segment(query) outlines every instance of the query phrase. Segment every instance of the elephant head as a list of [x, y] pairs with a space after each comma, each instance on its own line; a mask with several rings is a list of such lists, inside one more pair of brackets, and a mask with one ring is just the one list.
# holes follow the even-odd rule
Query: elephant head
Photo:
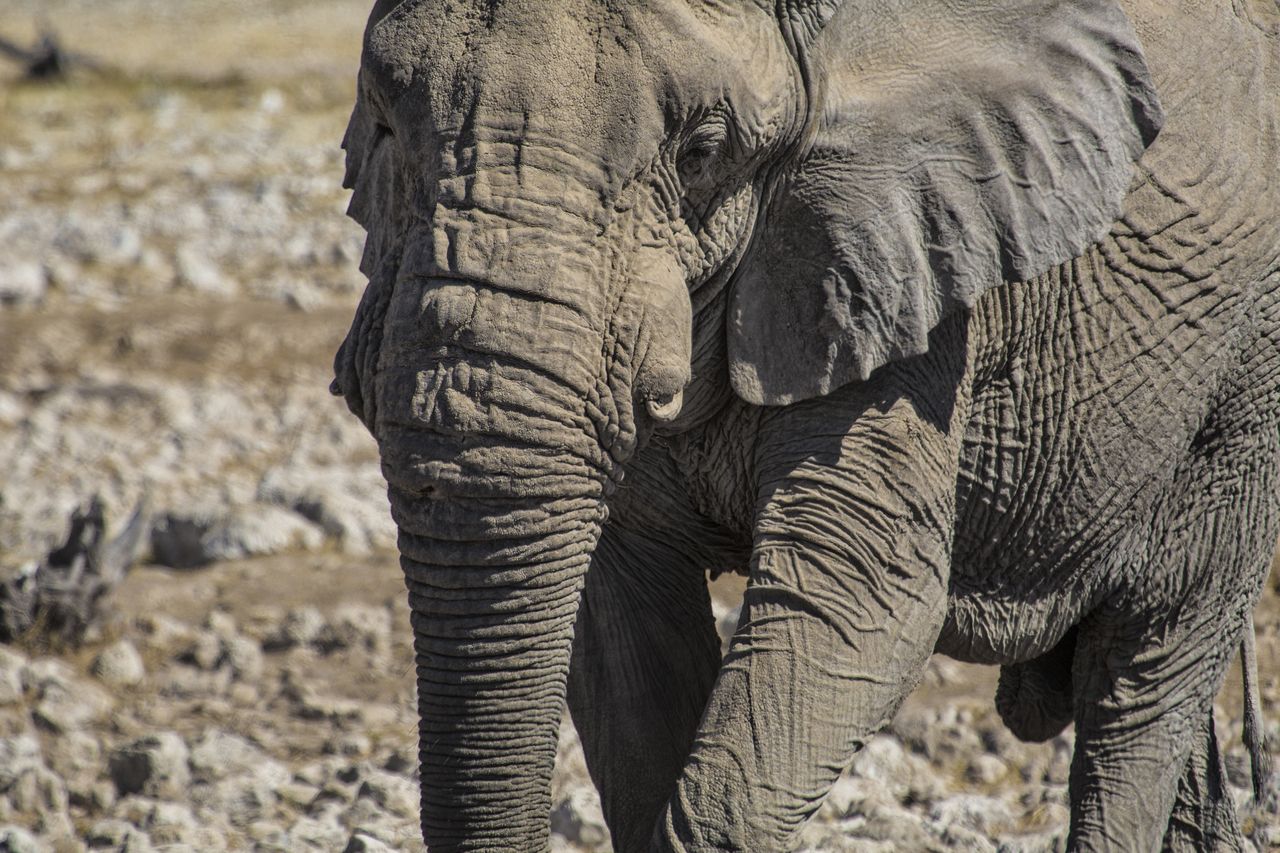
[[371, 282], [336, 361], [335, 388], [378, 439], [413, 612], [418, 672], [423, 832], [432, 849], [546, 848], [551, 774], [577, 604], [611, 489], [652, 430], [679, 431], [710, 415], [734, 393], [751, 403], [777, 405], [824, 394], [896, 358], [920, 352], [938, 319], [1003, 281], [1024, 279], [1083, 251], [1115, 219], [1136, 158], [1155, 135], [1161, 118], [1136, 40], [1123, 14], [1109, 2], [1019, 2], [959, 8], [942, 0], [645, 0], [378, 0], [366, 32], [357, 101], [345, 139], [352, 214], [369, 232], [362, 267]]

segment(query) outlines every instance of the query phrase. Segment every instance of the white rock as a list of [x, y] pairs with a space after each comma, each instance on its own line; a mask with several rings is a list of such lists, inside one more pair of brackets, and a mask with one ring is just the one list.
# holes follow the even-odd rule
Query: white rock
[[0, 790], [6, 790], [26, 770], [43, 766], [42, 752], [39, 740], [32, 734], [20, 734], [13, 737], [0, 738]]
[[392, 632], [392, 612], [385, 607], [351, 603], [337, 606], [328, 621], [334, 642], [341, 648], [360, 647], [372, 653], [384, 654], [390, 651]]
[[84, 840], [94, 849], [104, 848], [129, 853], [149, 853], [153, 848], [146, 833], [126, 821], [115, 819], [104, 819], [95, 823], [85, 835]]
[[989, 835], [995, 834], [1012, 821], [1012, 814], [1008, 806], [1001, 800], [992, 797], [964, 794], [951, 797], [935, 804], [930, 812], [930, 819], [946, 826], [955, 825]]
[[261, 646], [254, 640], [241, 634], [223, 641], [225, 660], [230, 667], [234, 676], [241, 681], [255, 681], [261, 677], [264, 665], [264, 660]]
[[552, 832], [561, 836], [567, 840], [585, 846], [594, 846], [604, 843], [608, 838], [608, 832], [603, 820], [599, 798], [594, 788], [586, 787], [578, 787], [571, 790], [553, 809], [551, 816], [551, 824]]
[[314, 550], [323, 544], [324, 537], [320, 529], [295, 513], [270, 505], [258, 505], [243, 511], [234, 513], [211, 530], [202, 540], [205, 555], [211, 561], [237, 560], [252, 556], [276, 554], [296, 550]]
[[43, 301], [49, 286], [48, 276], [43, 266], [35, 261], [22, 261], [0, 260], [0, 305], [34, 305]]
[[330, 817], [318, 819], [312, 817], [304, 816], [297, 819], [290, 827], [288, 833], [301, 848], [308, 847], [323, 850], [340, 850], [347, 839], [347, 832], [335, 818]]
[[882, 734], [874, 737], [856, 754], [851, 765], [851, 772], [858, 776], [879, 783], [887, 789], [892, 789], [895, 797], [906, 790], [911, 769], [905, 752], [898, 740], [892, 736]]
[[10, 853], [41, 853], [43, 847], [34, 835], [20, 827], [12, 826], [0, 828], [0, 849]]
[[37, 702], [32, 711], [33, 719], [41, 726], [56, 733], [64, 733], [80, 729], [104, 717], [113, 706], [113, 699], [95, 684], [74, 679], [74, 674], [66, 664], [51, 658], [30, 663], [26, 671], [27, 686], [36, 694]]
[[972, 758], [966, 770], [966, 776], [970, 781], [984, 785], [994, 785], [1007, 775], [1009, 768], [1005, 762], [993, 755], [983, 754]]
[[285, 617], [284, 622], [270, 640], [270, 645], [277, 647], [289, 647], [319, 644], [327, 639], [328, 626], [324, 617], [316, 607], [300, 607], [289, 610]]
[[0, 706], [15, 704], [21, 701], [23, 697], [23, 676], [27, 663], [26, 659], [20, 654], [6, 647], [0, 646]]
[[296, 514], [277, 506], [261, 504], [244, 508], [233, 508], [219, 515], [213, 515], [207, 510], [190, 513], [173, 512], [160, 516], [153, 525], [151, 540], [153, 555], [157, 562], [176, 568], [194, 568], [214, 562], [241, 559], [296, 550], [313, 550], [323, 544], [324, 534], [313, 524]]
[[100, 652], [95, 659], [92, 666], [92, 672], [105, 683], [118, 687], [127, 687], [139, 685], [145, 677], [145, 668], [142, 658], [133, 644], [125, 639], [121, 639]]
[[188, 762], [189, 752], [182, 737], [172, 732], [162, 732], [135, 741], [114, 751], [109, 759], [109, 773], [121, 795], [140, 793], [155, 797], [174, 800], [185, 799], [190, 781]]
[[372, 549], [394, 547], [397, 532], [390, 518], [385, 483], [375, 465], [349, 469], [324, 469], [309, 473], [287, 468], [271, 469], [263, 478], [258, 490], [259, 500], [288, 507], [318, 526], [350, 553], [365, 553]]
[[419, 807], [420, 793], [418, 785], [402, 777], [379, 770], [371, 770], [362, 783], [357, 793], [357, 799], [368, 798], [381, 808], [393, 814], [403, 817], [413, 817], [417, 815]]
[[230, 296], [235, 294], [237, 289], [235, 283], [225, 275], [218, 265], [197, 248], [189, 245], [183, 245], [176, 251], [175, 264], [180, 282], [195, 291], [213, 296]]
[[209, 730], [191, 746], [189, 763], [195, 778], [199, 781], [212, 781], [235, 775], [242, 775], [269, 764], [276, 764], [262, 750], [241, 736], [218, 730]]
[[372, 835], [361, 829], [357, 829], [350, 837], [342, 853], [393, 853], [393, 849]]
[[287, 107], [287, 99], [283, 92], [275, 88], [271, 88], [264, 91], [260, 97], [258, 107], [263, 112], [272, 115], [282, 112]]
[[65, 784], [59, 776], [43, 766], [28, 767], [13, 783], [8, 792], [8, 798], [17, 812], [33, 815], [64, 814], [68, 807], [68, 797]]

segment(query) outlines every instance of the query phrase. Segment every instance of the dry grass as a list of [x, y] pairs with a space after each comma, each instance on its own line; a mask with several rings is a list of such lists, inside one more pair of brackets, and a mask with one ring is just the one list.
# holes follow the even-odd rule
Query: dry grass
[[360, 38], [371, 3], [367, 0], [267, 0], [215, 0], [91, 2], [84, 0], [10, 0], [0, 23], [0, 36], [25, 44], [34, 43], [42, 20], [53, 26], [69, 50], [82, 53], [130, 75], [182, 76], [204, 80], [233, 77], [273, 80], [302, 76], [328, 76], [351, 80], [359, 62]]

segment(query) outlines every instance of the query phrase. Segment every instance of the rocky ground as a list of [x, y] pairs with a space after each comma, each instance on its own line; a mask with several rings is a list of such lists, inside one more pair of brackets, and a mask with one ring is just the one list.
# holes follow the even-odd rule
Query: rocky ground
[[[94, 494], [103, 496], [117, 525], [145, 495], [153, 513], [145, 560], [107, 602], [107, 618], [82, 647], [53, 649], [33, 638], [0, 649], [0, 850], [416, 850], [415, 714], [407, 620], [375, 448], [361, 427], [327, 391], [330, 361], [359, 295], [360, 233], [342, 217], [341, 139], [366, 2], [11, 0], [0, 23], [0, 36], [30, 41], [37, 10], [61, 27], [70, 47], [95, 54], [114, 71], [51, 85], [22, 83], [0, 66], [0, 471], [0, 576], [42, 556], [63, 535], [71, 509]], [[890, 729], [864, 749], [804, 835], [809, 850], [1056, 850], [1064, 846], [1070, 734], [1036, 747], [1015, 742], [992, 710], [994, 671], [938, 660]], [[554, 837], [560, 850], [604, 850], [609, 846], [572, 728], [566, 722], [555, 789]], [[1280, 816], [1254, 808], [1240, 738], [1239, 681], [1233, 672], [1221, 699], [1219, 729], [1244, 827], [1259, 850], [1280, 845]], [[1258, 615], [1269, 742], [1280, 752], [1280, 611], [1274, 574]], [[738, 588], [724, 583], [716, 591], [723, 626], [731, 626]]]

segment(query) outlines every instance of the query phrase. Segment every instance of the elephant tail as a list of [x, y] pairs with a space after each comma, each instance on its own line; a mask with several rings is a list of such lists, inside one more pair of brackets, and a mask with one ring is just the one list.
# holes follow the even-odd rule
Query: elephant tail
[[1250, 756], [1253, 791], [1256, 803], [1264, 805], [1263, 800], [1267, 793], [1267, 779], [1270, 769], [1270, 759], [1266, 749], [1259, 689], [1255, 629], [1251, 613], [1247, 620], [1241, 646], [1242, 689], [1244, 702], [1243, 739]]

